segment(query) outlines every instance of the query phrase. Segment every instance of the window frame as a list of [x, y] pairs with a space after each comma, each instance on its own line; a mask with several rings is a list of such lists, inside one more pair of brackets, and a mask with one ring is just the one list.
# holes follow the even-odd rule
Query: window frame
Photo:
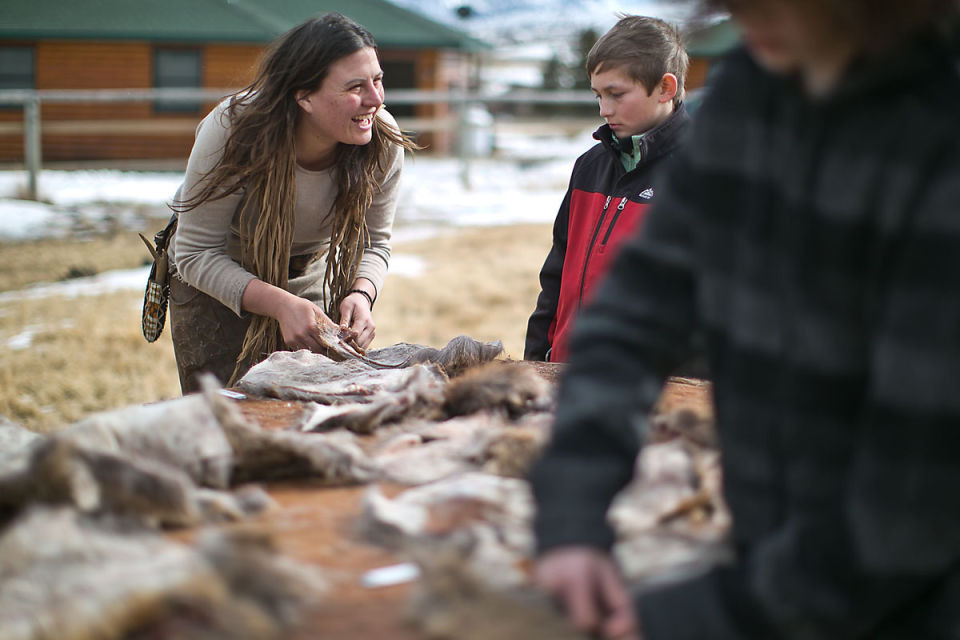
[[[29, 44], [2, 44], [0, 48], [0, 90], [36, 90], [36, 46]], [[4, 54], [12, 52], [28, 54], [29, 60], [29, 69], [24, 72], [6, 72], [4, 64]], [[0, 112], [20, 110], [24, 107], [18, 104], [0, 104]], [[17, 83], [17, 79], [25, 80]]]
[[[164, 47], [154, 47], [152, 66], [152, 86], [157, 89], [166, 88], [203, 88], [204, 51], [200, 48], [190, 47]], [[153, 104], [153, 112], [159, 115], [170, 114], [174, 115], [197, 114], [202, 110], [203, 101], [190, 102], [156, 100]], [[173, 56], [179, 57], [183, 60], [191, 57], [195, 68], [189, 73], [171, 73], [170, 69], [161, 67], [177, 62]]]

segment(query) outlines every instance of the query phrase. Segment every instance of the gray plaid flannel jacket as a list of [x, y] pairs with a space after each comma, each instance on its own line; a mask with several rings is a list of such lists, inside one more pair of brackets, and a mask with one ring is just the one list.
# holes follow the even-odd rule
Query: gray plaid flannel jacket
[[554, 438], [531, 476], [537, 503], [536, 531], [541, 552], [567, 543], [609, 547], [614, 539], [604, 517], [612, 496], [628, 481], [643, 434], [643, 420], [630, 420], [652, 408], [667, 370], [683, 360], [697, 330], [706, 336], [722, 450], [726, 495], [733, 514], [737, 562], [685, 583], [638, 597], [638, 610], [647, 640], [759, 639], [960, 638], [960, 77], [952, 45], [928, 38], [885, 60], [853, 68], [839, 93], [819, 102], [804, 98], [789, 80], [764, 74], [742, 50], [731, 54], [696, 116], [690, 145], [677, 156], [642, 233], [627, 244], [574, 332], [569, 369], [561, 385]]

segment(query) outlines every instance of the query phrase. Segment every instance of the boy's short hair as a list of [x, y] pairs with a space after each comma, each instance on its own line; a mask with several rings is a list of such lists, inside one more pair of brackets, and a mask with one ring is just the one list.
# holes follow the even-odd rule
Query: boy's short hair
[[657, 88], [664, 74], [671, 73], [676, 76], [678, 84], [677, 93], [672, 102], [678, 106], [684, 97], [684, 86], [689, 60], [681, 34], [678, 28], [660, 19], [646, 16], [625, 15], [593, 45], [586, 59], [586, 70], [589, 75], [614, 68], [622, 69], [626, 74], [644, 86], [650, 95]]

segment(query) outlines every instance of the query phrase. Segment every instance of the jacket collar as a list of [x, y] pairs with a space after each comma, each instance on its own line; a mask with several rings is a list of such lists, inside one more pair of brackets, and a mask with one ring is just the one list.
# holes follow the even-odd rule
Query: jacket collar
[[[641, 150], [641, 158], [638, 166], [642, 166], [673, 151], [681, 142], [685, 131], [689, 126], [691, 118], [682, 102], [667, 119], [644, 134], [640, 142]], [[594, 132], [593, 136], [611, 152], [617, 156], [618, 162], [621, 150], [609, 126], [604, 124]], [[633, 145], [632, 139], [627, 139], [626, 144]]]

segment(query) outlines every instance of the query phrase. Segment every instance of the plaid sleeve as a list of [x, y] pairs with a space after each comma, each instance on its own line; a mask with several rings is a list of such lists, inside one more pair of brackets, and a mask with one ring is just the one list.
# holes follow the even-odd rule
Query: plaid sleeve
[[883, 259], [879, 265], [865, 394], [846, 493], [833, 512], [806, 513], [790, 518], [742, 557], [735, 567], [719, 569], [699, 579], [637, 598], [645, 635], [651, 640], [735, 639], [745, 637], [824, 640], [866, 637], [882, 625], [890, 637], [953, 637], [957, 622], [956, 602], [942, 593], [960, 580], [960, 463], [960, 256], [960, 153], [950, 159], [940, 159], [940, 167], [929, 167], [923, 198], [898, 204], [908, 213], [880, 233]]
[[853, 532], [866, 564], [881, 570], [931, 572], [960, 559], [960, 366], [960, 152], [943, 161], [936, 186], [918, 205], [917, 213], [902, 234], [903, 239], [888, 255], [884, 294], [877, 313], [864, 429], [850, 488]]

